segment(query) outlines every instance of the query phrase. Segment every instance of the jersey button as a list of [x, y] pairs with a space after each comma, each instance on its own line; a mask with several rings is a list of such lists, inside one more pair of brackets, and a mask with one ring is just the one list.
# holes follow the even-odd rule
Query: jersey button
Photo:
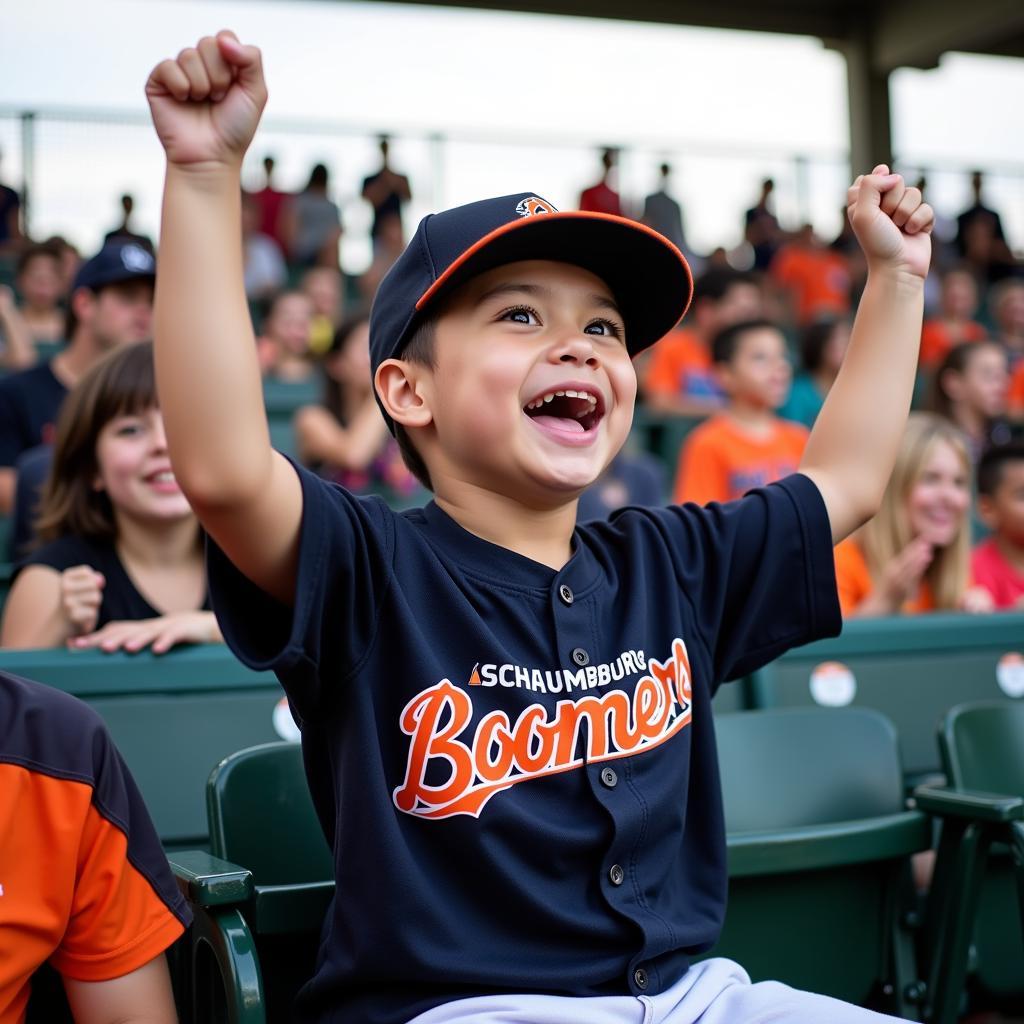
[[618, 864], [613, 864], [609, 871], [609, 879], [614, 886], [620, 886], [624, 880], [624, 869]]
[[637, 987], [641, 989], [646, 989], [648, 985], [649, 981], [647, 973], [643, 968], [637, 968], [634, 972], [633, 979]]
[[618, 780], [617, 773], [610, 767], [604, 767], [600, 774], [601, 782], [610, 789], [616, 787]]
[[562, 601], [568, 606], [572, 605], [574, 598], [573, 592], [569, 586], [564, 584], [559, 587], [559, 595]]
[[572, 661], [579, 666], [586, 666], [590, 661], [588, 653], [582, 648], [577, 647], [572, 650], [571, 655]]

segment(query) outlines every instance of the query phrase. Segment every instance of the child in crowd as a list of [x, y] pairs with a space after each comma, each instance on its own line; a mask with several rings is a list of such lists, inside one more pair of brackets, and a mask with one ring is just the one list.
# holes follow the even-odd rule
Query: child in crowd
[[49, 962], [60, 974], [74, 1019], [79, 1024], [122, 1022], [176, 1024], [177, 1019], [164, 952], [182, 933], [190, 920], [188, 907], [180, 894], [143, 801], [97, 713], [77, 699], [54, 688], [0, 672], [0, 872], [3, 912], [0, 934], [0, 1021], [23, 1022], [34, 972]]
[[721, 386], [728, 399], [727, 408], [692, 430], [680, 452], [674, 495], [676, 502], [692, 501], [699, 504], [728, 501], [797, 471], [808, 436], [807, 427], [779, 418], [775, 411], [786, 401], [792, 379], [784, 336], [771, 320], [742, 321], [719, 332], [712, 341], [712, 356]]
[[313, 303], [306, 294], [297, 290], [288, 290], [278, 294], [271, 302], [257, 347], [260, 369], [265, 376], [283, 381], [296, 382], [307, 380], [312, 376], [314, 369], [310, 356], [310, 342], [313, 323]]
[[316, 357], [322, 356], [331, 349], [335, 334], [343, 319], [343, 284], [340, 270], [329, 267], [314, 267], [304, 272], [301, 282], [301, 289], [312, 302], [313, 316], [310, 333], [309, 350]]
[[577, 496], [608, 466], [630, 432], [636, 387], [632, 358], [679, 322], [690, 296], [689, 269], [673, 245], [633, 220], [556, 210], [531, 192], [477, 202], [426, 218], [380, 288], [372, 313], [370, 348], [377, 398], [411, 465], [436, 494], [427, 508], [398, 513], [299, 470], [271, 448], [241, 286], [238, 177], [267, 95], [258, 51], [223, 31], [157, 66], [146, 85], [152, 116], [167, 157], [156, 323], [158, 384], [176, 471], [210, 535], [211, 586], [225, 633], [244, 661], [277, 670], [298, 718], [313, 799], [335, 855], [336, 895], [327, 913], [314, 976], [299, 996], [293, 1020], [408, 1024], [645, 1020], [655, 1024], [778, 1019], [849, 1024], [886, 1020], [873, 1012], [769, 982], [753, 985], [741, 967], [721, 958], [689, 963], [717, 940], [726, 904], [725, 840], [711, 713], [714, 689], [800, 643], [840, 631], [831, 546], [873, 515], [885, 488], [913, 390], [932, 214], [916, 192], [881, 165], [850, 187], [848, 207], [871, 267], [847, 359], [811, 436], [798, 474], [725, 506], [628, 509], [593, 527], [575, 527]]
[[374, 397], [370, 369], [369, 346], [369, 318], [365, 315], [357, 315], [344, 322], [335, 334], [331, 349], [324, 358], [325, 390], [323, 404], [305, 406], [296, 413], [294, 427], [301, 461], [323, 477], [334, 481], [357, 493], [378, 493], [390, 499], [389, 504], [404, 502], [419, 489], [418, 481], [407, 470]]
[[64, 295], [60, 252], [54, 247], [37, 243], [25, 249], [17, 261], [16, 286], [21, 300], [20, 309], [34, 342], [56, 342], [65, 338], [65, 314], [59, 305]]
[[154, 381], [152, 343], [141, 342], [123, 347], [101, 360], [70, 393], [59, 418], [52, 465], [36, 530], [43, 543], [18, 566], [0, 626], [0, 646], [19, 648], [53, 647], [68, 644], [75, 648], [135, 651], [147, 646], [161, 654], [177, 643], [215, 641], [221, 637], [207, 597], [201, 529], [171, 470]]
[[961, 342], [948, 352], [935, 371], [928, 406], [929, 410], [945, 418], [961, 430], [968, 442], [972, 465], [976, 465], [983, 451], [991, 445], [1005, 443], [1012, 436], [1006, 419], [1010, 381], [1005, 350], [995, 341]]
[[976, 342], [986, 337], [985, 327], [974, 319], [978, 308], [978, 289], [973, 273], [968, 269], [957, 267], [946, 271], [941, 277], [940, 310], [938, 317], [928, 319], [923, 325], [920, 355], [920, 366], [925, 370], [932, 370], [940, 363], [951, 348], [963, 342]]
[[788, 397], [778, 412], [780, 417], [801, 423], [808, 428], [812, 426], [839, 371], [849, 342], [850, 325], [847, 319], [826, 318], [817, 321], [804, 328], [800, 338], [801, 372], [794, 378]]
[[727, 268], [714, 268], [705, 272], [695, 281], [691, 308], [688, 312], [686, 327], [678, 326], [650, 352], [644, 376], [644, 395], [647, 406], [655, 411], [685, 416], [705, 416], [720, 409], [725, 399], [712, 366], [710, 343], [712, 336], [728, 325], [763, 315], [760, 287], [752, 276]]
[[977, 479], [979, 513], [992, 535], [975, 548], [972, 557], [972, 575], [975, 583], [990, 594], [997, 609], [1024, 609], [1024, 445], [1019, 442], [991, 448], [983, 454], [978, 464]]
[[911, 414], [879, 512], [853, 536], [835, 549], [836, 578], [842, 612], [847, 617], [865, 617], [947, 610], [989, 611], [993, 605], [984, 590], [969, 586], [971, 478], [971, 465], [965, 437], [951, 423], [930, 413]]
[[1024, 361], [1024, 278], [1012, 277], [999, 282], [990, 289], [988, 303], [994, 325], [993, 339], [1003, 346], [1008, 356], [1011, 372]]

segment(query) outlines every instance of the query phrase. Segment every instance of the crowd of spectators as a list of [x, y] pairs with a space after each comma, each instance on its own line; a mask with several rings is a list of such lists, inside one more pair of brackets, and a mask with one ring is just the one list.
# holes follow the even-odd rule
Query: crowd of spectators
[[[155, 269], [153, 241], [133, 227], [133, 197], [121, 196], [121, 219], [105, 236], [102, 251], [84, 262], [65, 240], [31, 240], [22, 233], [17, 191], [0, 189], [0, 263], [10, 269], [9, 286], [0, 283], [0, 514], [10, 521], [14, 583], [0, 634], [0, 645], [165, 646], [217, 636], [201, 580], [200, 533], [190, 510], [177, 507], [152, 380], [150, 349], [132, 344], [149, 338]], [[617, 189], [617, 150], [600, 151], [600, 177], [578, 197], [581, 211], [636, 216], [684, 251], [696, 272], [693, 303], [684, 322], [637, 362], [641, 424], [633, 440], [580, 501], [580, 518], [606, 516], [626, 503], [728, 500], [797, 469], [808, 433], [843, 362], [865, 269], [845, 230], [828, 242], [809, 224], [785, 226], [774, 211], [775, 183], [766, 177], [737, 227], [742, 247], [697, 255], [686, 240], [684, 209], [673, 193], [672, 166], [661, 163], [652, 193], [624, 201]], [[1009, 250], [999, 214], [984, 202], [982, 174], [971, 176], [973, 202], [936, 238], [915, 408], [882, 514], [836, 552], [845, 615], [1024, 607], [1024, 451], [1018, 438], [1024, 418], [1024, 269]], [[368, 309], [379, 284], [405, 243], [404, 209], [412, 195], [409, 179], [391, 164], [389, 139], [379, 138], [380, 166], [361, 183], [371, 216], [371, 260], [361, 275], [344, 275], [338, 259], [343, 223], [326, 164], [315, 164], [298, 193], [278, 187], [273, 156], [264, 157], [262, 185], [240, 197], [245, 286], [266, 386], [297, 390], [292, 452], [302, 462], [353, 491], [377, 493], [399, 506], [422, 502], [428, 495], [408, 469], [377, 408], [368, 371]]]

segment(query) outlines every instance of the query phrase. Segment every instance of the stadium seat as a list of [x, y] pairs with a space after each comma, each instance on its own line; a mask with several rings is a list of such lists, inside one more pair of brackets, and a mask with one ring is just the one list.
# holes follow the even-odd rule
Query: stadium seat
[[286, 1020], [297, 988], [311, 976], [323, 917], [334, 890], [332, 857], [315, 813], [306, 783], [299, 745], [273, 742], [243, 750], [223, 760], [212, 772], [206, 790], [212, 856], [186, 852], [169, 855], [183, 892], [192, 904], [195, 916], [180, 982], [188, 993], [196, 1021], [218, 1020], [217, 1006], [239, 1007], [225, 1018], [233, 1023], [264, 1018], [242, 1014], [259, 1005], [269, 1020]]
[[1024, 798], [1024, 704], [977, 702], [953, 707], [943, 722], [938, 739], [950, 788], [922, 787], [914, 793], [919, 807], [943, 818], [940, 854], [945, 850], [944, 865], [952, 864], [954, 854], [959, 862], [957, 914], [946, 917], [932, 914], [926, 933], [947, 969], [933, 984], [938, 1019], [952, 1020], [959, 1007], [965, 978], [969, 977], [973, 1002], [1019, 1012], [1024, 1004]]
[[811, 708], [725, 714], [715, 718], [728, 840], [729, 899], [722, 937], [709, 956], [727, 956], [745, 966], [754, 981], [772, 979], [855, 1003], [867, 1004], [908, 1019], [920, 1019], [921, 987], [908, 913], [913, 908], [910, 857], [931, 847], [931, 824], [925, 813], [906, 809], [896, 732], [884, 716], [867, 708], [837, 711]]

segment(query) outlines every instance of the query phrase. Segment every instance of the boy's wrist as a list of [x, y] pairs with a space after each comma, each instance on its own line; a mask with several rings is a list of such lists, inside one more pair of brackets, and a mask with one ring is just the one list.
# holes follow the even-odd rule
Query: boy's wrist
[[925, 278], [902, 265], [888, 260], [874, 261], [869, 260], [867, 266], [867, 280], [869, 284], [874, 282], [898, 288], [902, 291], [923, 292]]
[[168, 161], [166, 168], [166, 182], [168, 186], [179, 185], [204, 191], [218, 191], [228, 188], [238, 191], [241, 187], [241, 157], [236, 161], [225, 162], [217, 161], [207, 161], [179, 164]]

